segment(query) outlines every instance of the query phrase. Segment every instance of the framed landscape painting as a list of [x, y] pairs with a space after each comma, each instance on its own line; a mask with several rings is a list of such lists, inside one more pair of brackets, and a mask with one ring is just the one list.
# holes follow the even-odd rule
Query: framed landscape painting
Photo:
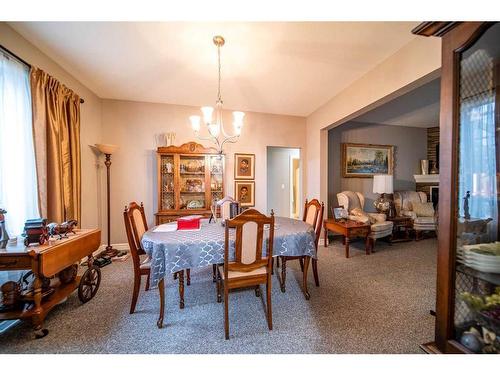
[[388, 145], [356, 144], [350, 143], [342, 143], [342, 174], [344, 178], [370, 178], [377, 174], [385, 174], [392, 175], [393, 173], [394, 155], [394, 146]]

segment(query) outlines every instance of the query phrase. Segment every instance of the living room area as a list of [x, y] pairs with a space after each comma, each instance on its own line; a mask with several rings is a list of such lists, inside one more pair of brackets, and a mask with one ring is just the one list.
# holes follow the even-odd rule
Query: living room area
[[[426, 238], [436, 238], [438, 200], [439, 196], [439, 103], [440, 79], [436, 78], [328, 131], [328, 199], [330, 206], [328, 212], [329, 217], [336, 219], [342, 214], [361, 223], [371, 223], [371, 248], [378, 239], [383, 239], [392, 244]], [[345, 208], [344, 213], [338, 208]]]

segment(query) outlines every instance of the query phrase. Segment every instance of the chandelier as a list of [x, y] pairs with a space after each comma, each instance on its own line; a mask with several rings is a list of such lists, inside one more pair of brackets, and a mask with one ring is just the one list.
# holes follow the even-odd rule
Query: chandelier
[[218, 61], [218, 89], [214, 115], [214, 107], [208, 106], [201, 107], [201, 111], [203, 116], [203, 122], [207, 129], [209, 136], [205, 137], [200, 136], [201, 124], [201, 116], [197, 115], [193, 115], [189, 117], [193, 131], [198, 139], [213, 142], [217, 147], [219, 154], [223, 155], [223, 147], [225, 143], [236, 143], [240, 135], [243, 124], [244, 112], [236, 111], [233, 112], [233, 122], [234, 134], [229, 134], [225, 131], [223, 123], [223, 103], [221, 93], [221, 69], [220, 48], [224, 45], [225, 41], [222, 36], [213, 36], [213, 44], [217, 47]]

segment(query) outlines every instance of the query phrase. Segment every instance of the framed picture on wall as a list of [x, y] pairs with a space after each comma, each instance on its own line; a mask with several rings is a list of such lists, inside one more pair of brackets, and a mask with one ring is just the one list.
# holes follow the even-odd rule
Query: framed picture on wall
[[251, 207], [255, 206], [255, 181], [239, 181], [235, 180], [234, 191], [236, 200], [239, 202], [241, 207]]
[[244, 179], [249, 180], [255, 180], [255, 154], [248, 154], [234, 153], [234, 180], [242, 180]]
[[352, 143], [342, 143], [342, 159], [341, 163], [342, 173], [343, 178], [370, 178], [377, 174], [393, 175], [394, 156], [394, 146], [390, 145], [356, 144]]

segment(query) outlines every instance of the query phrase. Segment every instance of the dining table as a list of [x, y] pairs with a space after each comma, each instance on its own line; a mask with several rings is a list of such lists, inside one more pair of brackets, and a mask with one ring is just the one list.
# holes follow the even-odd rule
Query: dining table
[[[142, 247], [151, 261], [150, 288], [159, 288], [160, 300], [160, 317], [157, 323], [160, 329], [163, 324], [164, 298], [164, 280], [167, 276], [184, 270], [217, 265], [224, 263], [225, 229], [221, 221], [211, 222], [207, 219], [202, 219], [199, 230], [180, 230], [164, 231], [161, 226], [155, 226], [145, 232], [141, 240]], [[307, 286], [307, 276], [309, 263], [311, 258], [316, 259], [315, 232], [311, 225], [303, 221], [285, 217], [276, 216], [275, 221], [273, 251], [272, 257], [285, 256], [304, 256], [303, 279], [302, 291], [306, 299], [310, 298]], [[229, 261], [234, 259], [235, 232], [233, 228], [229, 232]], [[269, 229], [266, 229], [264, 237], [263, 256], [267, 248], [267, 243], [269, 236]], [[285, 283], [278, 275], [280, 284]]]

